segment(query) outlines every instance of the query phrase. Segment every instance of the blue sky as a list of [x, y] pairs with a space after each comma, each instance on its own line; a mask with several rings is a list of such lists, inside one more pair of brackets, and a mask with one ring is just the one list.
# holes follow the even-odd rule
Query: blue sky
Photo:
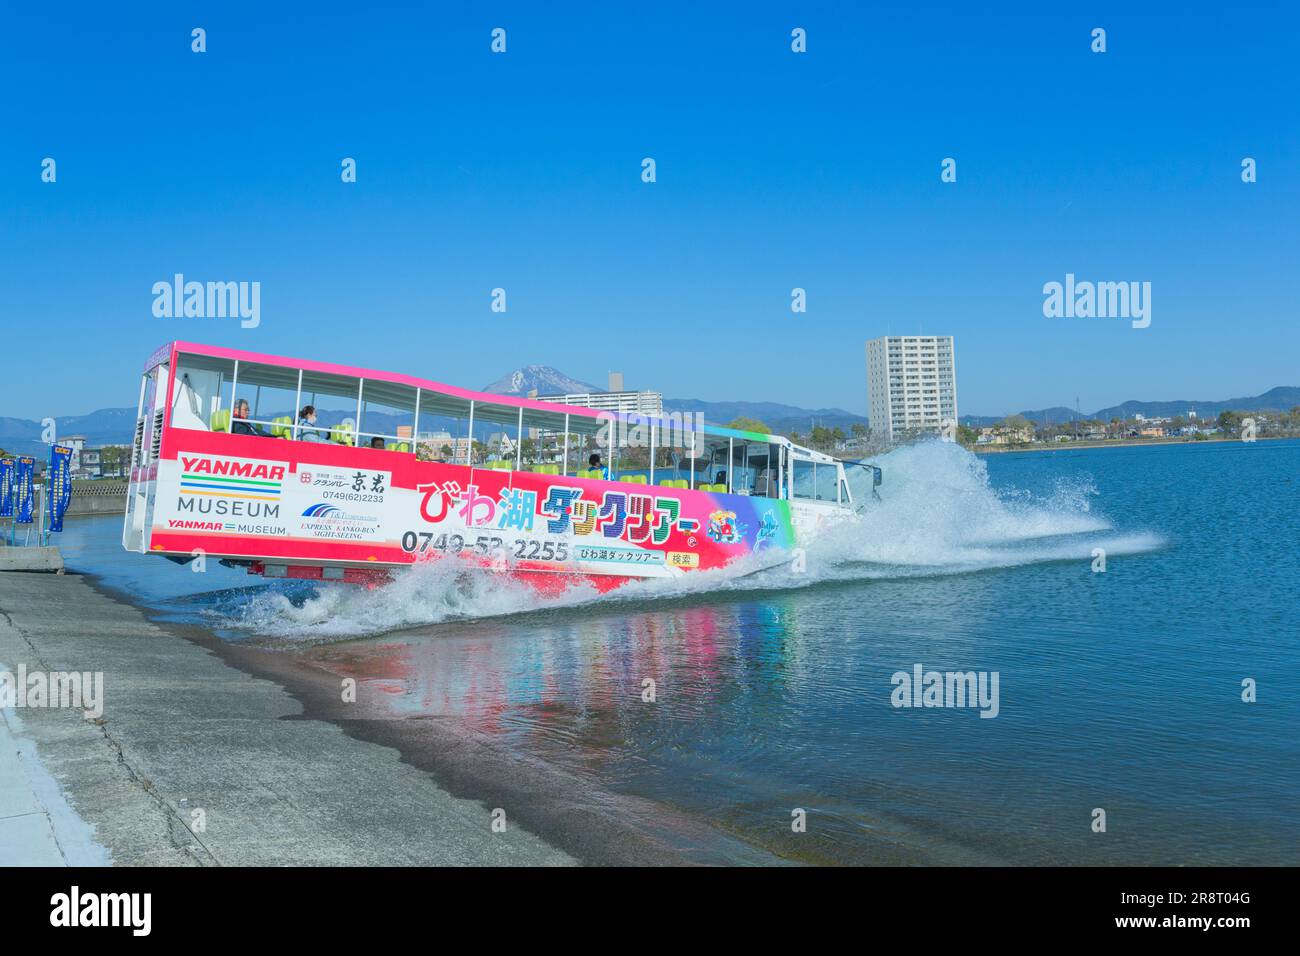
[[[9, 349], [0, 415], [36, 418], [135, 403], [139, 364], [159, 344], [175, 337], [402, 371], [476, 388], [521, 364], [542, 363], [594, 382], [621, 368], [629, 385], [710, 400], [769, 400], [866, 412], [864, 339], [891, 331], [955, 334], [961, 413], [992, 414], [1080, 401], [1085, 411], [1127, 399], [1224, 398], [1300, 382], [1299, 248], [1300, 16], [1285, 5], [1179, 5], [1164, 12], [1132, 12], [1132, 4], [933, 5], [785, 4], [320, 4], [276, 10], [266, 4], [131, 3], [52, 9], [8, 5], [1, 24], [0, 319]], [[1082, 279], [1151, 281], [1152, 326], [1138, 331], [1121, 319], [1045, 319], [1041, 286], [1070, 272]], [[191, 279], [260, 281], [261, 326], [244, 330], [232, 319], [155, 319], [151, 286], [179, 271]], [[790, 312], [790, 289], [807, 289], [808, 313]], [[790, 52], [791, 28], [807, 29], [808, 53]], [[358, 183], [340, 182], [341, 158], [357, 159]], [[489, 52], [492, 28], [507, 29], [507, 54]], [[208, 53], [190, 52], [192, 27], [207, 29]], [[507, 289], [508, 313], [489, 311], [492, 288]], [[1241, 183], [1240, 161], [1257, 159], [1259, 182]], [[1090, 30], [1107, 29], [1107, 53], [1090, 52]], [[939, 181], [944, 157], [957, 159], [958, 182]], [[656, 159], [658, 182], [641, 183], [641, 159]], [[55, 157], [58, 182], [41, 183], [40, 162]]]

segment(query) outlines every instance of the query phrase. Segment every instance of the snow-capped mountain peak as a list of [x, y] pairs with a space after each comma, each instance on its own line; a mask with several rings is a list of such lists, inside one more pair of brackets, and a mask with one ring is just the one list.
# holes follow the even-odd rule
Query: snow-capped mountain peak
[[538, 395], [553, 395], [575, 393], [601, 392], [605, 390], [595, 385], [574, 379], [550, 366], [540, 365], [529, 365], [513, 371], [485, 387], [483, 391], [498, 394], [525, 396], [536, 388]]

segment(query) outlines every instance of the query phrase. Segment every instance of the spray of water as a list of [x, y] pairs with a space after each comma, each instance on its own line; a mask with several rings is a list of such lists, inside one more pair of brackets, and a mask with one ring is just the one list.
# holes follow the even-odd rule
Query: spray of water
[[1109, 555], [1133, 554], [1161, 547], [1160, 536], [1143, 532], [1120, 533], [1093, 507], [1097, 491], [1086, 477], [1058, 483], [1046, 497], [1015, 489], [994, 489], [983, 461], [955, 444], [933, 441], [900, 448], [876, 460], [887, 476], [880, 501], [872, 500], [869, 473], [853, 468], [849, 481], [861, 510], [860, 521], [838, 527], [810, 544], [799, 567], [782, 555], [756, 555], [721, 570], [691, 573], [676, 579], [636, 581], [603, 596], [581, 581], [556, 596], [542, 597], [527, 583], [449, 561], [432, 562], [401, 573], [392, 583], [370, 590], [349, 585], [321, 586], [297, 595], [270, 588], [256, 592], [236, 613], [235, 626], [252, 633], [297, 639], [332, 640], [454, 620], [506, 615], [599, 602], [659, 600], [716, 591], [804, 588], [823, 582], [958, 573], [1054, 561], [1087, 560], [1098, 546]]

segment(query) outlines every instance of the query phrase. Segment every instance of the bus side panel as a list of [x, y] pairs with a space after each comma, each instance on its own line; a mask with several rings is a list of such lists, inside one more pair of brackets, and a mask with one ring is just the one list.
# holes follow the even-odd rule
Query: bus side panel
[[294, 564], [407, 564], [448, 554], [468, 554], [515, 569], [654, 577], [722, 566], [746, 554], [793, 547], [794, 530], [787, 501], [419, 461], [410, 453], [169, 428], [157, 474], [157, 490], [148, 541], [152, 552], [261, 559]]
[[157, 463], [160, 453], [166, 402], [169, 365], [165, 363], [151, 368], [144, 376], [134, 436], [122, 541], [125, 549], [144, 552], [147, 531], [153, 520], [152, 513], [156, 484]]

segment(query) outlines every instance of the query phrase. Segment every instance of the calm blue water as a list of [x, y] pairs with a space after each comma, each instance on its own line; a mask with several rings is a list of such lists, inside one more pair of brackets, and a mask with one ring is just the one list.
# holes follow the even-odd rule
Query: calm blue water
[[[563, 765], [597, 786], [661, 800], [791, 858], [818, 862], [893, 863], [1295, 864], [1300, 861], [1300, 704], [1296, 697], [1300, 631], [1300, 441], [1056, 451], [976, 458], [952, 445], [926, 445], [886, 455], [883, 497], [860, 532], [810, 551], [808, 573], [703, 582], [692, 589], [644, 590], [620, 598], [550, 603], [430, 574], [374, 591], [250, 588], [244, 574], [214, 567], [204, 574], [117, 549], [118, 521], [70, 520], [64, 543], [69, 566], [92, 572], [173, 618], [206, 622], [230, 638], [256, 642], [377, 689], [386, 715], [450, 717], [532, 755]], [[1000, 713], [988, 720], [971, 709], [899, 709], [890, 705], [891, 675], [919, 663], [927, 669], [998, 671]], [[790, 832], [793, 808], [808, 811], [807, 833]], [[1243, 677], [1258, 681], [1258, 702], [1241, 702]], [[1090, 831], [1094, 807], [1107, 813], [1107, 833]], [[642, 702], [644, 679], [656, 681], [656, 703]], [[1095, 548], [1106, 550], [1106, 572], [1092, 572]]]

